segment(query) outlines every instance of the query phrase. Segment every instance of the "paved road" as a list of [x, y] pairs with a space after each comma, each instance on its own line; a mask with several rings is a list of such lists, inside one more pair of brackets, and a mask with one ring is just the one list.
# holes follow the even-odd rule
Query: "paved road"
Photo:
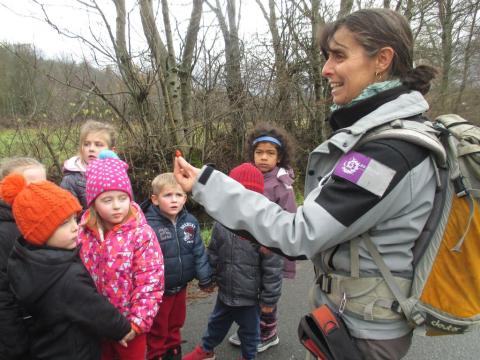
[[[309, 287], [313, 277], [311, 262], [306, 261], [297, 262], [297, 279], [284, 281], [283, 292], [279, 305], [279, 330], [280, 344], [258, 355], [258, 360], [305, 360], [305, 351], [298, 341], [297, 334], [297, 327], [299, 319], [308, 309], [308, 301], [307, 296]], [[410, 360], [456, 359], [475, 360], [480, 359], [480, 348], [479, 333], [471, 333], [467, 335], [432, 338], [414, 336], [414, 342], [410, 351], [405, 359]], [[187, 319], [183, 332], [183, 337], [186, 342], [183, 346], [184, 353], [191, 351], [200, 340], [206, 326], [208, 317], [214, 306], [216, 293], [203, 298], [189, 300], [187, 307]], [[240, 353], [238, 348], [230, 345], [226, 338], [223, 343], [214, 350], [218, 360], [232, 360], [237, 359]], [[236, 331], [233, 326], [229, 335]]]

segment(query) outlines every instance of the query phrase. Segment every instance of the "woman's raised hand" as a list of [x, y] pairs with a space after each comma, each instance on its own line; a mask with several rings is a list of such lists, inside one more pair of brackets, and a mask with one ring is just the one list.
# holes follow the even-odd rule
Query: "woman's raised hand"
[[177, 182], [182, 188], [186, 193], [191, 191], [196, 180], [196, 178], [200, 171], [201, 170], [197, 168], [188, 163], [182, 156], [176, 156], [174, 162], [174, 168], [173, 172]]

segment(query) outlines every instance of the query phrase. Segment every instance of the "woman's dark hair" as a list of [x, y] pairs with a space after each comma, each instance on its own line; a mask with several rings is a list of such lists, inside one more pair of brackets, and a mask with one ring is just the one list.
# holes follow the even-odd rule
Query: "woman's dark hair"
[[282, 145], [281, 147], [272, 143], [277, 149], [280, 161], [278, 165], [284, 168], [290, 168], [293, 161], [293, 140], [286, 132], [286, 131], [271, 123], [259, 123], [249, 135], [248, 134], [246, 145], [246, 155], [249, 161], [254, 162], [254, 152], [259, 143], [253, 144], [255, 139], [261, 136], [270, 136], [279, 140]]
[[430, 90], [430, 82], [438, 72], [432, 67], [424, 65], [413, 68], [413, 36], [409, 25], [407, 21], [401, 14], [389, 9], [364, 9], [352, 13], [332, 23], [325, 25], [321, 31], [319, 39], [321, 49], [326, 58], [330, 49], [329, 44], [333, 39], [335, 34], [340, 28], [344, 27], [352, 33], [356, 40], [365, 50], [368, 56], [373, 57], [384, 47], [391, 47], [395, 53], [388, 74], [390, 78], [397, 78], [401, 80], [403, 84], [410, 89], [419, 91], [424, 95]]

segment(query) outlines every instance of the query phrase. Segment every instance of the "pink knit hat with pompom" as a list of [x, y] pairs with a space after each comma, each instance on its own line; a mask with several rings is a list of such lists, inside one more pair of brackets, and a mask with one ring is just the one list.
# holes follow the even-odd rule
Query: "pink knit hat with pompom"
[[127, 174], [128, 164], [118, 158], [114, 152], [110, 151], [104, 154], [100, 153], [98, 158], [89, 164], [86, 171], [86, 197], [88, 206], [90, 206], [100, 194], [109, 191], [121, 191], [127, 193], [132, 201], [132, 192], [130, 180]]

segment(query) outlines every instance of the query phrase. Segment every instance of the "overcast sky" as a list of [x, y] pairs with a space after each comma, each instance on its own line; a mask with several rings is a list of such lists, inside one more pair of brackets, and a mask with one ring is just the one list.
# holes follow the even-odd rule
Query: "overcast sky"
[[[72, 57], [76, 59], [82, 58], [82, 54], [89, 51], [77, 40], [69, 39], [61, 35], [45, 22], [41, 8], [31, 0], [0, 0], [0, 41], [11, 43], [27, 43], [34, 44], [46, 57]], [[89, 27], [94, 29], [101, 35], [105, 28], [98, 17], [90, 15], [74, 0], [38, 0], [47, 5], [47, 9], [50, 19], [62, 29], [67, 29], [73, 33], [80, 34], [90, 38]], [[259, 10], [255, 0], [243, 0], [240, 30], [243, 35], [256, 32], [257, 30], [266, 31], [266, 23]], [[181, 26], [186, 26], [191, 10], [191, 0], [169, 0], [170, 10]], [[131, 36], [133, 44], [138, 44], [140, 49], [144, 44], [141, 26], [138, 17], [138, 8], [134, 8], [131, 17], [133, 23]], [[111, 0], [98, 0], [98, 2], [109, 18], [114, 32], [115, 24], [115, 11]], [[204, 16], [203, 24], [208, 25], [212, 20], [212, 15], [206, 3], [203, 10], [207, 12]], [[136, 1], [132, 0], [126, 0], [127, 6], [127, 11], [132, 9]], [[171, 21], [173, 26], [174, 22], [173, 17]]]

